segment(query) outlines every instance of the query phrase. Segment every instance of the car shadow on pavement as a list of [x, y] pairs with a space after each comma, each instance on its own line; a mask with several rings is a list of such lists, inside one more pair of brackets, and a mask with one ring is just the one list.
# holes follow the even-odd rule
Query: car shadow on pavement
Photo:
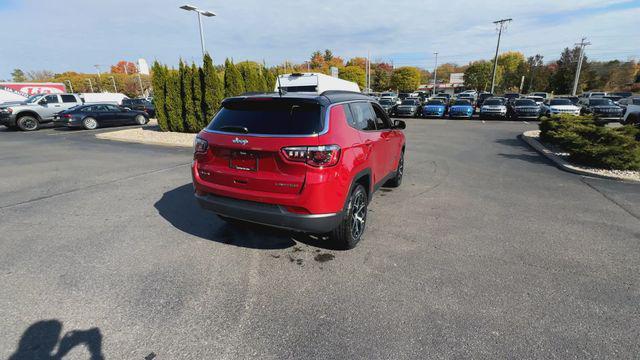
[[[53, 359], [62, 359], [73, 349], [79, 346], [83, 347], [89, 351], [90, 359], [95, 360], [100, 360], [105, 358], [102, 352], [102, 334], [98, 328], [93, 328], [85, 330], [73, 330], [66, 333], [61, 337], [63, 325], [59, 320], [42, 320], [33, 324], [26, 329], [18, 343], [18, 347], [14, 353], [9, 357], [9, 360]], [[54, 353], [54, 351], [57, 345], [57, 349]]]
[[326, 249], [335, 249], [327, 239], [316, 236], [298, 233], [280, 229], [248, 223], [230, 224], [217, 217], [214, 213], [200, 208], [193, 194], [193, 188], [191, 184], [186, 184], [166, 192], [154, 205], [161, 216], [176, 228], [184, 232], [204, 239], [235, 246], [256, 249], [284, 249], [294, 246], [297, 241], [313, 246]]
[[548, 159], [542, 156], [528, 146], [528, 145], [518, 138], [509, 138], [505, 139], [499, 139], [494, 141], [499, 144], [506, 145], [514, 147], [519, 148], [525, 152], [523, 153], [499, 153], [498, 155], [504, 158], [520, 160], [536, 164], [554, 165]]

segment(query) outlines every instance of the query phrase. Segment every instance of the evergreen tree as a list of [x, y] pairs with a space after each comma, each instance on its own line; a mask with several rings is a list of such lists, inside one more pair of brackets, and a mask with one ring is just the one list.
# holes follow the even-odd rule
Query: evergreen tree
[[225, 74], [224, 79], [225, 93], [225, 97], [230, 97], [237, 96], [245, 92], [244, 82], [242, 76], [237, 68], [230, 59], [225, 60]]
[[264, 77], [261, 74], [261, 67], [258, 63], [247, 61], [239, 63], [237, 67], [241, 74], [244, 82], [245, 91], [250, 92], [265, 92], [266, 85]]
[[194, 133], [199, 131], [199, 125], [196, 119], [193, 103], [193, 74], [190, 66], [180, 61], [180, 76], [181, 86], [182, 108], [182, 115], [181, 117], [184, 121], [184, 129], [188, 132]]
[[152, 85], [154, 93], [153, 101], [155, 108], [157, 121], [161, 131], [169, 131], [169, 128], [167, 120], [166, 103], [165, 101], [166, 97], [166, 81], [167, 71], [166, 67], [155, 61], [152, 67]]
[[13, 82], [25, 82], [27, 79], [25, 73], [20, 69], [14, 69], [12, 73], [11, 72]]
[[203, 59], [202, 79], [201, 84], [203, 94], [202, 96], [203, 122], [206, 124], [211, 121], [214, 115], [218, 110], [225, 94], [224, 82], [221, 80], [209, 54], [207, 52]]
[[168, 125], [170, 131], [179, 132], [184, 132], [184, 123], [182, 117], [182, 100], [180, 94], [181, 86], [179, 70], [169, 69], [167, 75], [167, 83], [166, 102]]
[[265, 84], [265, 91], [268, 92], [273, 92], [275, 88], [277, 80], [278, 73], [276, 68], [266, 69], [266, 67], [263, 71], [263, 75]]
[[197, 67], [194, 62], [191, 67], [192, 80], [191, 83], [192, 101], [194, 113], [195, 118], [197, 126], [197, 131], [199, 131], [205, 127], [206, 123], [203, 116], [203, 95], [202, 88], [203, 76], [203, 72], [202, 68]]

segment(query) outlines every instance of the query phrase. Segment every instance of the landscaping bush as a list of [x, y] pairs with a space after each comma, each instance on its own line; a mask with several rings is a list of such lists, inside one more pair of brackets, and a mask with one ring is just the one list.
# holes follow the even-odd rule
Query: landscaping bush
[[618, 128], [611, 128], [598, 125], [593, 117], [588, 116], [572, 117], [567, 115], [543, 119], [540, 124], [540, 137], [542, 141], [558, 145], [570, 154], [569, 159], [575, 163], [599, 168], [623, 170], [640, 170], [640, 130], [633, 126], [625, 126]]

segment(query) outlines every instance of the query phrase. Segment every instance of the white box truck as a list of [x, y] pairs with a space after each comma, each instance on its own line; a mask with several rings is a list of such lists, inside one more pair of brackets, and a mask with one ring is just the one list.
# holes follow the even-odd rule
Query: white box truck
[[289, 74], [279, 75], [275, 87], [275, 92], [278, 92], [280, 88], [284, 92], [308, 92], [320, 94], [325, 91], [330, 90], [340, 90], [345, 91], [360, 92], [359, 86], [354, 82], [349, 81], [337, 78], [320, 73], [293, 73]]

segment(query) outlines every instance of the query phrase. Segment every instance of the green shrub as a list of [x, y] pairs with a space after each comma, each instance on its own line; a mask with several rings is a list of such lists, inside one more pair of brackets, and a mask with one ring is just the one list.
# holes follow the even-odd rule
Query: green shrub
[[542, 141], [558, 145], [570, 154], [569, 159], [574, 163], [600, 168], [624, 170], [640, 170], [640, 130], [632, 126], [625, 126], [618, 128], [611, 128], [598, 125], [594, 118], [587, 116], [576, 117], [568, 116], [560, 116], [542, 120], [540, 124], [540, 137]]

